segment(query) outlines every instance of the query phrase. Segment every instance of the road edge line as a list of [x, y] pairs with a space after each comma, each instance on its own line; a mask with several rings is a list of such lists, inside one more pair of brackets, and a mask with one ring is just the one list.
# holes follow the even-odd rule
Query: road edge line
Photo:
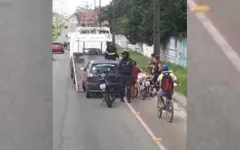
[[[195, 13], [195, 15], [203, 26], [207, 31], [212, 38], [220, 48], [222, 51], [227, 57], [232, 64], [239, 73], [240, 73], [240, 58], [236, 51], [234, 50], [217, 28], [207, 16], [203, 13]], [[187, 0], [187, 4], [190, 9], [195, 7], [196, 5], [195, 1], [193, 0]]]
[[159, 141], [154, 139], [158, 139], [157, 138], [152, 131], [148, 126], [142, 119], [139, 115], [135, 115], [138, 114], [135, 109], [130, 105], [132, 104], [127, 103], [127, 101], [128, 100], [124, 99], [125, 102], [128, 107], [135, 116], [140, 123], [144, 128], [148, 134], [149, 134], [152, 139], [157, 145], [160, 149], [161, 150], [166, 150], [162, 143]]

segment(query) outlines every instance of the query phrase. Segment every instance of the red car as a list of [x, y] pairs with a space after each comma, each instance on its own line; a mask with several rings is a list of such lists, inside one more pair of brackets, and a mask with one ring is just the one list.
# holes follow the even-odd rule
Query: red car
[[64, 47], [63, 43], [57, 42], [53, 42], [52, 45], [52, 52], [55, 53], [64, 53]]

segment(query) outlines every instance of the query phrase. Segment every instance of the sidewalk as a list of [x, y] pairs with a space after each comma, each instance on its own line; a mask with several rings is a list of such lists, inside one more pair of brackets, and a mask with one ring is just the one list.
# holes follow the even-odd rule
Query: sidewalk
[[167, 150], [186, 150], [186, 130], [187, 110], [178, 104], [181, 100], [176, 100], [173, 102], [174, 106], [174, 115], [173, 122], [171, 123], [167, 122], [166, 118], [166, 114], [164, 110], [162, 117], [163, 118], [158, 118], [157, 115], [157, 98], [148, 97], [144, 100], [141, 100], [140, 95], [138, 97], [133, 99], [131, 105], [136, 111], [140, 113], [140, 115], [143, 120], [152, 131], [155, 135], [157, 137], [162, 139], [162, 143]]
[[186, 109], [187, 109], [187, 99], [183, 94], [176, 92], [175, 92], [173, 96], [173, 100], [181, 106]]

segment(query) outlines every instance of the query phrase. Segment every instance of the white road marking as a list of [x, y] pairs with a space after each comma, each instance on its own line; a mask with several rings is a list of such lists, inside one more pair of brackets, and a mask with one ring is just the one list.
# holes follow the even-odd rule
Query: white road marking
[[[209, 18], [203, 13], [195, 13], [196, 16], [200, 21], [204, 27], [208, 32], [214, 40], [219, 46], [223, 52], [227, 57], [239, 73], [240, 73], [240, 58], [236, 51], [232, 48], [221, 34], [218, 29], [217, 29]], [[188, 7], [191, 9], [195, 8], [197, 4], [193, 1], [195, 0], [187, 0]]]
[[[153, 140], [157, 138], [151, 130], [147, 125], [142, 119], [139, 115], [136, 115], [137, 112], [135, 110], [129, 103], [128, 104], [125, 98], [125, 102], [129, 108], [136, 117], [141, 124], [145, 129], [149, 135], [150, 135]], [[164, 146], [162, 145], [160, 141], [154, 141], [160, 149], [161, 150], [166, 150]]]

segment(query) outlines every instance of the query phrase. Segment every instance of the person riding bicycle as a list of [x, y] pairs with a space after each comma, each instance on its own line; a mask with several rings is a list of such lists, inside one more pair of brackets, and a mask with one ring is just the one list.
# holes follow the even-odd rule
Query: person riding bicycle
[[120, 83], [122, 84], [122, 88], [120, 94], [121, 101], [124, 102], [124, 96], [125, 90], [127, 87], [127, 102], [130, 103], [131, 103], [131, 87], [133, 76], [133, 62], [129, 55], [129, 52], [125, 51], [123, 51], [122, 54], [122, 58], [119, 63], [119, 71]]
[[153, 77], [152, 81], [154, 85], [157, 81], [159, 75], [161, 74], [162, 70], [162, 66], [160, 61], [160, 57], [159, 56], [155, 56], [154, 54], [153, 61]]
[[167, 94], [173, 94], [174, 82], [178, 81], [177, 80], [177, 78], [172, 71], [169, 71], [168, 67], [166, 64], [162, 66], [162, 72], [159, 76], [157, 80], [160, 84], [161, 85], [160, 89], [157, 93], [157, 96], [160, 101], [160, 107], [163, 108], [164, 108], [164, 104], [163, 97], [164, 96]]
[[135, 91], [135, 85], [137, 81], [138, 77], [138, 74], [142, 72], [142, 71], [137, 65], [136, 61], [133, 60], [133, 77], [132, 86], [132, 90], [131, 90], [133, 94]]

